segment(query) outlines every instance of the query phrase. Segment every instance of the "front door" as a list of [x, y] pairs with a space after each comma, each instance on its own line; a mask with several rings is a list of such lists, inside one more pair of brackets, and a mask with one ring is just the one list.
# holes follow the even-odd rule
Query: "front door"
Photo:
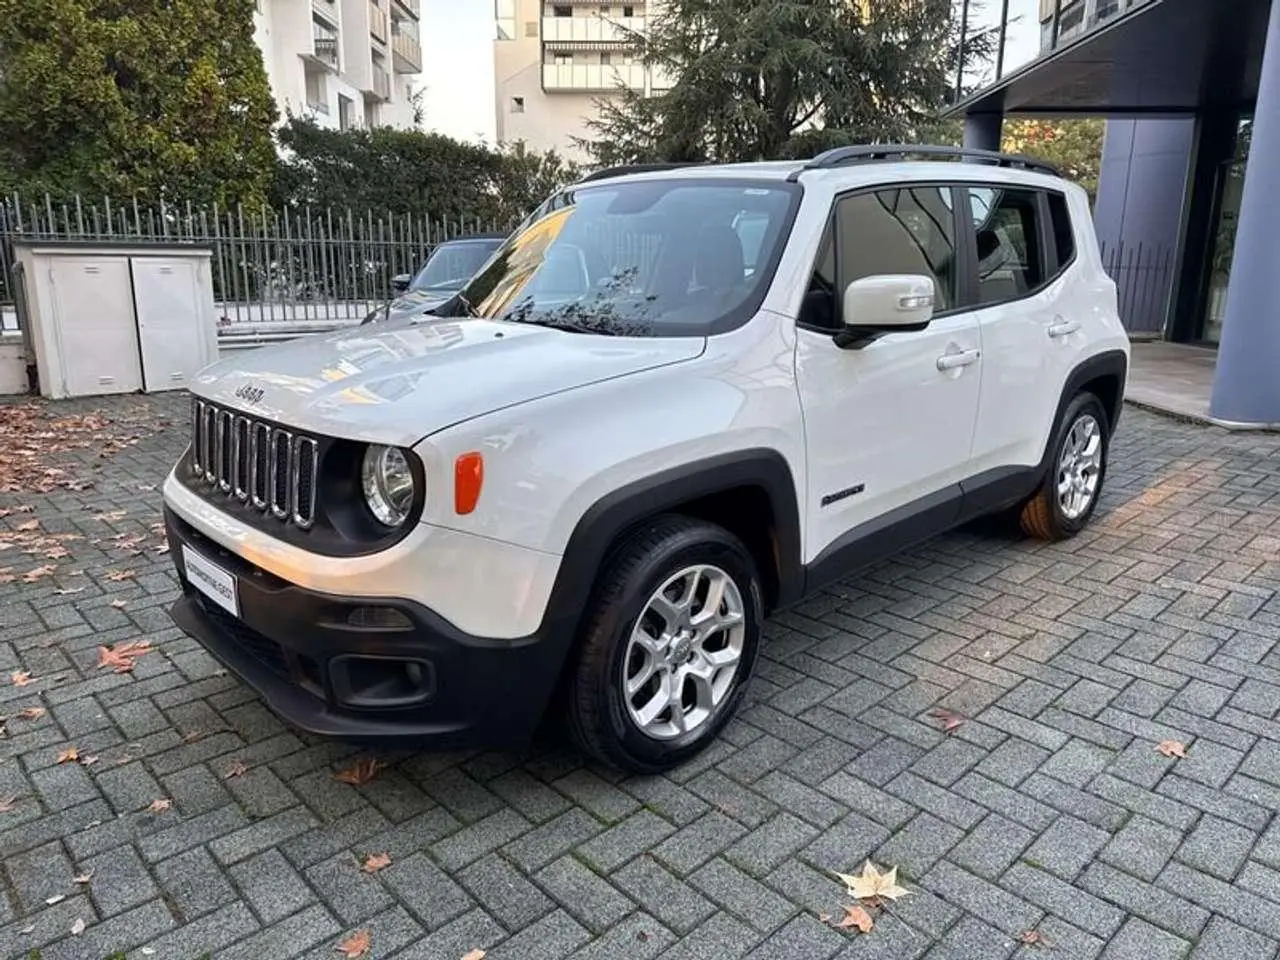
[[[971, 312], [957, 309], [958, 269], [953, 193], [949, 187], [913, 186], [858, 193], [839, 199], [808, 296], [797, 342], [797, 375], [805, 424], [808, 461], [805, 560], [811, 562], [875, 526], [921, 512], [935, 519], [958, 508], [954, 487], [967, 473], [979, 398], [981, 347], [978, 325]], [[840, 349], [830, 334], [841, 322], [837, 293], [855, 279], [882, 274], [918, 274], [934, 279], [936, 316], [925, 331], [888, 334], [859, 349]]]

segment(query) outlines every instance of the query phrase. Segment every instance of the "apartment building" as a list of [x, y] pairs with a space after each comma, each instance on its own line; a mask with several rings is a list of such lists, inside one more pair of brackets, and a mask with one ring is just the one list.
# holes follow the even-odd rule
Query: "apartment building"
[[554, 149], [577, 160], [583, 157], [573, 138], [590, 136], [587, 121], [598, 114], [597, 101], [615, 94], [621, 86], [649, 95], [664, 84], [661, 76], [645, 67], [634, 53], [634, 34], [643, 33], [657, 4], [652, 0], [495, 0], [497, 35], [494, 51], [497, 138], [501, 142], [525, 141], [532, 150]]
[[254, 37], [261, 48], [272, 92], [280, 112], [311, 116], [323, 126], [341, 129], [378, 126], [412, 127], [414, 119], [410, 83], [421, 73], [420, 0], [257, 0]]

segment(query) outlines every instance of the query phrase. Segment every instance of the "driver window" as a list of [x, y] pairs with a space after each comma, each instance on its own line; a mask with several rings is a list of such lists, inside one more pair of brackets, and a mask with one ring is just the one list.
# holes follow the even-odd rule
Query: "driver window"
[[859, 194], [839, 200], [837, 211], [839, 284], [843, 286], [862, 278], [886, 274], [912, 274], [932, 277], [935, 287], [935, 308], [939, 311], [950, 309], [956, 303], [956, 246], [950, 187], [912, 186]]

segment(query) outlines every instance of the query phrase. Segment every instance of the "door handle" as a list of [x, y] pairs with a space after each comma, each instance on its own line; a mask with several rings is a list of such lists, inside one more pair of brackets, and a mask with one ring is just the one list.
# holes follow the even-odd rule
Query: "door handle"
[[1047, 333], [1050, 338], [1057, 338], [1069, 335], [1078, 331], [1082, 328], [1079, 320], [1062, 320], [1062, 318], [1055, 318], [1055, 322], [1047, 328]]
[[942, 371], [965, 367], [977, 361], [980, 357], [980, 351], [975, 349], [966, 351], [944, 354], [936, 360], [937, 370]]

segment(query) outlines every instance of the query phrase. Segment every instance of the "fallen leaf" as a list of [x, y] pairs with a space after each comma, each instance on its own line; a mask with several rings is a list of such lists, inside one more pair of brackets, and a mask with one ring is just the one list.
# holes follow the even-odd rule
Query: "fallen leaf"
[[77, 588], [60, 588], [54, 591], [56, 595], [70, 595], [85, 591], [85, 587], [79, 587]]
[[873, 929], [874, 921], [868, 912], [861, 905], [853, 904], [844, 906], [845, 916], [834, 926], [838, 929], [846, 929], [855, 928], [864, 934], [869, 934]]
[[241, 761], [235, 761], [228, 767], [227, 771], [224, 775], [223, 779], [230, 779], [242, 776], [247, 773], [248, 767]]
[[1050, 945], [1048, 939], [1043, 936], [1038, 930], [1024, 930], [1017, 935], [1017, 941], [1023, 944], [1041, 947], [1047, 947]]
[[357, 786], [363, 785], [371, 781], [385, 764], [375, 757], [368, 757], [357, 762], [351, 767], [334, 774], [335, 780]]
[[19, 715], [25, 719], [36, 719], [44, 716], [46, 712], [45, 708], [32, 706], [24, 708]]
[[31, 504], [24, 504], [26, 505], [21, 505], [16, 508], [15, 512], [22, 513], [30, 513], [35, 512], [35, 506]]
[[141, 953], [146, 956], [151, 956], [155, 954], [155, 949], [150, 947], [142, 947], [140, 950]]
[[56, 760], [56, 764], [62, 764], [68, 762], [74, 762], [79, 760], [78, 748], [71, 746], [58, 752]]
[[361, 867], [362, 872], [371, 874], [390, 865], [392, 861], [390, 855], [385, 853], [374, 854], [367, 857]]
[[135, 577], [135, 572], [131, 570], [113, 570], [105, 572], [105, 580], [117, 582], [131, 579]]
[[370, 951], [371, 945], [370, 934], [368, 930], [359, 930], [338, 945], [335, 949], [347, 958], [356, 958], [364, 956]]
[[34, 925], [29, 925], [20, 929], [20, 933], [24, 935], [28, 935], [34, 931], [35, 927]]
[[111, 601], [110, 605], [116, 609], [124, 609], [127, 605], [127, 601], [118, 599]]
[[846, 884], [849, 894], [858, 900], [880, 898], [895, 900], [911, 892], [897, 885], [896, 876], [897, 866], [893, 867], [887, 873], [882, 873], [867, 859], [861, 875], [834, 874]]
[[170, 545], [167, 543], [158, 545], [155, 549], [156, 554], [167, 554], [170, 550]]
[[91, 870], [73, 878], [74, 882], [78, 884], [84, 884], [89, 882], [92, 876], [93, 871]]
[[51, 575], [56, 571], [56, 566], [52, 565], [42, 565], [31, 570], [24, 574], [21, 579], [27, 583], [32, 583]]
[[16, 804], [17, 799], [17, 795], [11, 795], [0, 798], [0, 813], [6, 813], [11, 811]]
[[1174, 740], [1168, 740], [1160, 742], [1155, 749], [1164, 756], [1171, 758], [1185, 758], [1186, 754], [1186, 746], [1181, 742]]
[[84, 756], [79, 758], [80, 765], [85, 766], [90, 766], [98, 762], [99, 757], [95, 755], [90, 755], [88, 756]]
[[172, 800], [168, 798], [161, 798], [152, 801], [147, 810], [155, 813], [167, 811], [172, 807]]
[[77, 918], [70, 928], [70, 931], [72, 935], [78, 936], [83, 933], [86, 927], [86, 924], [83, 918]]
[[34, 682], [29, 672], [25, 671], [14, 671], [11, 675], [11, 682], [13, 686], [21, 687]]
[[945, 734], [949, 735], [966, 722], [966, 718], [949, 710], [942, 709], [931, 712], [930, 716], [940, 721], [942, 725], [942, 729]]
[[141, 484], [138, 489], [142, 492], [150, 492], [155, 490], [156, 486], [153, 484]]
[[99, 646], [99, 668], [111, 667], [115, 673], [125, 673], [133, 670], [137, 658], [146, 654], [152, 649], [148, 641], [131, 641], [117, 644], [112, 647]]
[[473, 949], [463, 956], [460, 960], [484, 960], [486, 955], [486, 951], [479, 949]]
[[48, 905], [54, 905], [67, 898], [65, 894], [58, 894], [47, 898], [44, 902]]
[[17, 525], [15, 528], [18, 532], [27, 532], [35, 530], [39, 528], [40, 524], [38, 520], [34, 519]]

